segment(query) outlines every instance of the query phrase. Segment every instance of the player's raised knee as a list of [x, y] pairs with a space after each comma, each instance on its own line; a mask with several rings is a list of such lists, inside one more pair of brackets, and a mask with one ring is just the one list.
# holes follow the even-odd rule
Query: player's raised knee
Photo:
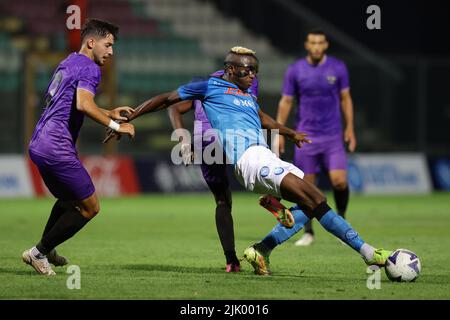
[[87, 218], [90, 219], [94, 218], [100, 211], [100, 207], [99, 202], [95, 202], [97, 203], [90, 203], [89, 205], [85, 205], [87, 204], [81, 206], [81, 214]]
[[346, 189], [348, 185], [346, 180], [344, 179], [337, 179], [333, 181], [332, 182], [333, 188], [337, 190], [344, 190]]

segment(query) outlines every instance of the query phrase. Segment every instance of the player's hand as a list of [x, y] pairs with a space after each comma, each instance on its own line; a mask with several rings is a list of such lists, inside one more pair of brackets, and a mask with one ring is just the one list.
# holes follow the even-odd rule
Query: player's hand
[[344, 139], [347, 144], [348, 144], [348, 150], [353, 153], [356, 148], [356, 144], [357, 144], [355, 135], [354, 131], [350, 128], [351, 129], [346, 129], [344, 133]]
[[103, 139], [103, 143], [107, 143], [108, 141], [112, 139], [116, 139], [118, 142], [121, 138], [122, 134], [126, 134], [130, 136], [132, 138], [134, 138], [135, 133], [134, 126], [128, 123], [124, 123], [121, 121], [117, 121], [120, 125], [119, 131], [115, 131], [110, 128], [106, 128], [106, 136], [104, 140]]
[[120, 134], [125, 134], [129, 136], [130, 138], [134, 138], [135, 134], [135, 130], [134, 126], [130, 123], [122, 123], [117, 131], [120, 137]]
[[184, 143], [181, 145], [181, 149], [182, 161], [185, 166], [187, 166], [190, 164], [192, 164], [194, 159], [193, 146], [191, 143]]
[[306, 138], [307, 134], [302, 132], [296, 132], [294, 136], [291, 138], [298, 147], [301, 148], [304, 143], [308, 143], [309, 144], [313, 142], [311, 140]]
[[116, 138], [118, 142], [119, 139], [120, 141], [121, 135], [109, 128], [107, 128], [106, 131], [106, 136], [103, 141], [103, 143], [106, 143], [112, 139]]
[[128, 106], [121, 106], [123, 107], [118, 107], [112, 110], [110, 110], [109, 115], [110, 118], [114, 120], [128, 121], [129, 116], [134, 112], [134, 109]]

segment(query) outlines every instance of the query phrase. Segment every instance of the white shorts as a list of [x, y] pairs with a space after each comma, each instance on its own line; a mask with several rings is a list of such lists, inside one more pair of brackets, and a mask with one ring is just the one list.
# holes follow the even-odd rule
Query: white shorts
[[303, 180], [304, 174], [302, 171], [292, 164], [284, 161], [277, 157], [276, 154], [266, 147], [260, 146], [253, 146], [247, 149], [235, 165], [235, 175], [237, 179], [247, 190], [262, 194], [269, 194], [274, 196], [281, 197], [280, 190], [280, 185], [283, 178], [290, 172]]

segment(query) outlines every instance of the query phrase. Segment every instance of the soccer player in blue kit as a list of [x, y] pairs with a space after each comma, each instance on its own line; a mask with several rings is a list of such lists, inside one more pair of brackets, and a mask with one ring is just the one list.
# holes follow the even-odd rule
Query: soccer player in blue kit
[[57, 253], [55, 248], [73, 236], [87, 224], [100, 210], [98, 198], [91, 178], [79, 159], [76, 147], [76, 143], [85, 115], [119, 133], [134, 136], [134, 126], [128, 123], [118, 124], [112, 120], [126, 120], [120, 113], [132, 113], [133, 109], [129, 107], [119, 107], [113, 110], [100, 109], [93, 100], [101, 77], [100, 68], [113, 54], [112, 47], [117, 37], [118, 27], [109, 23], [94, 18], [86, 22], [81, 32], [82, 44], [80, 51], [72, 53], [60, 63], [54, 73], [46, 95], [44, 110], [34, 131], [29, 146], [29, 154], [32, 161], [37, 166], [45, 184], [57, 200], [52, 209], [40, 241], [33, 247], [23, 252], [22, 259], [25, 263], [32, 266], [38, 273], [49, 276], [56, 275], [49, 263], [58, 266], [66, 265], [69, 261]]
[[[228, 161], [234, 165], [234, 172], [237, 179], [247, 190], [257, 193], [270, 195], [298, 204], [288, 210], [294, 215], [295, 223], [293, 227], [287, 228], [279, 223], [275, 227], [265, 252], [261, 248], [249, 247], [244, 251], [244, 256], [253, 266], [257, 275], [270, 275], [268, 256], [270, 245], [274, 247], [286, 239], [286, 234], [295, 234], [311, 219], [316, 218], [325, 229], [340, 239], [362, 256], [366, 264], [383, 266], [391, 251], [377, 249], [365, 242], [347, 222], [330, 208], [323, 193], [313, 184], [303, 180], [304, 173], [293, 165], [280, 159], [269, 149], [262, 132], [262, 128], [278, 130], [280, 134], [291, 140], [299, 147], [304, 143], [310, 143], [305, 134], [297, 132], [278, 123], [260, 109], [259, 105], [248, 91], [258, 71], [258, 59], [252, 50], [243, 48], [238, 53], [230, 51], [225, 58], [224, 76], [218, 77], [211, 77], [207, 80], [183, 85], [176, 90], [158, 95], [144, 102], [128, 117], [130, 121], [144, 114], [162, 110], [183, 100], [201, 100], [207, 116], [212, 127], [217, 130]], [[307, 208], [301, 211], [300, 206]]]

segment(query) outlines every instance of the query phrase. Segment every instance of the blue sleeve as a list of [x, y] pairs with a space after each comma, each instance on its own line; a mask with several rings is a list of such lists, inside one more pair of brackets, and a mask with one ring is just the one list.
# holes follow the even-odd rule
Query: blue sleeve
[[208, 87], [208, 81], [201, 81], [197, 82], [192, 82], [179, 87], [177, 91], [179, 95], [182, 100], [201, 100], [205, 97]]

